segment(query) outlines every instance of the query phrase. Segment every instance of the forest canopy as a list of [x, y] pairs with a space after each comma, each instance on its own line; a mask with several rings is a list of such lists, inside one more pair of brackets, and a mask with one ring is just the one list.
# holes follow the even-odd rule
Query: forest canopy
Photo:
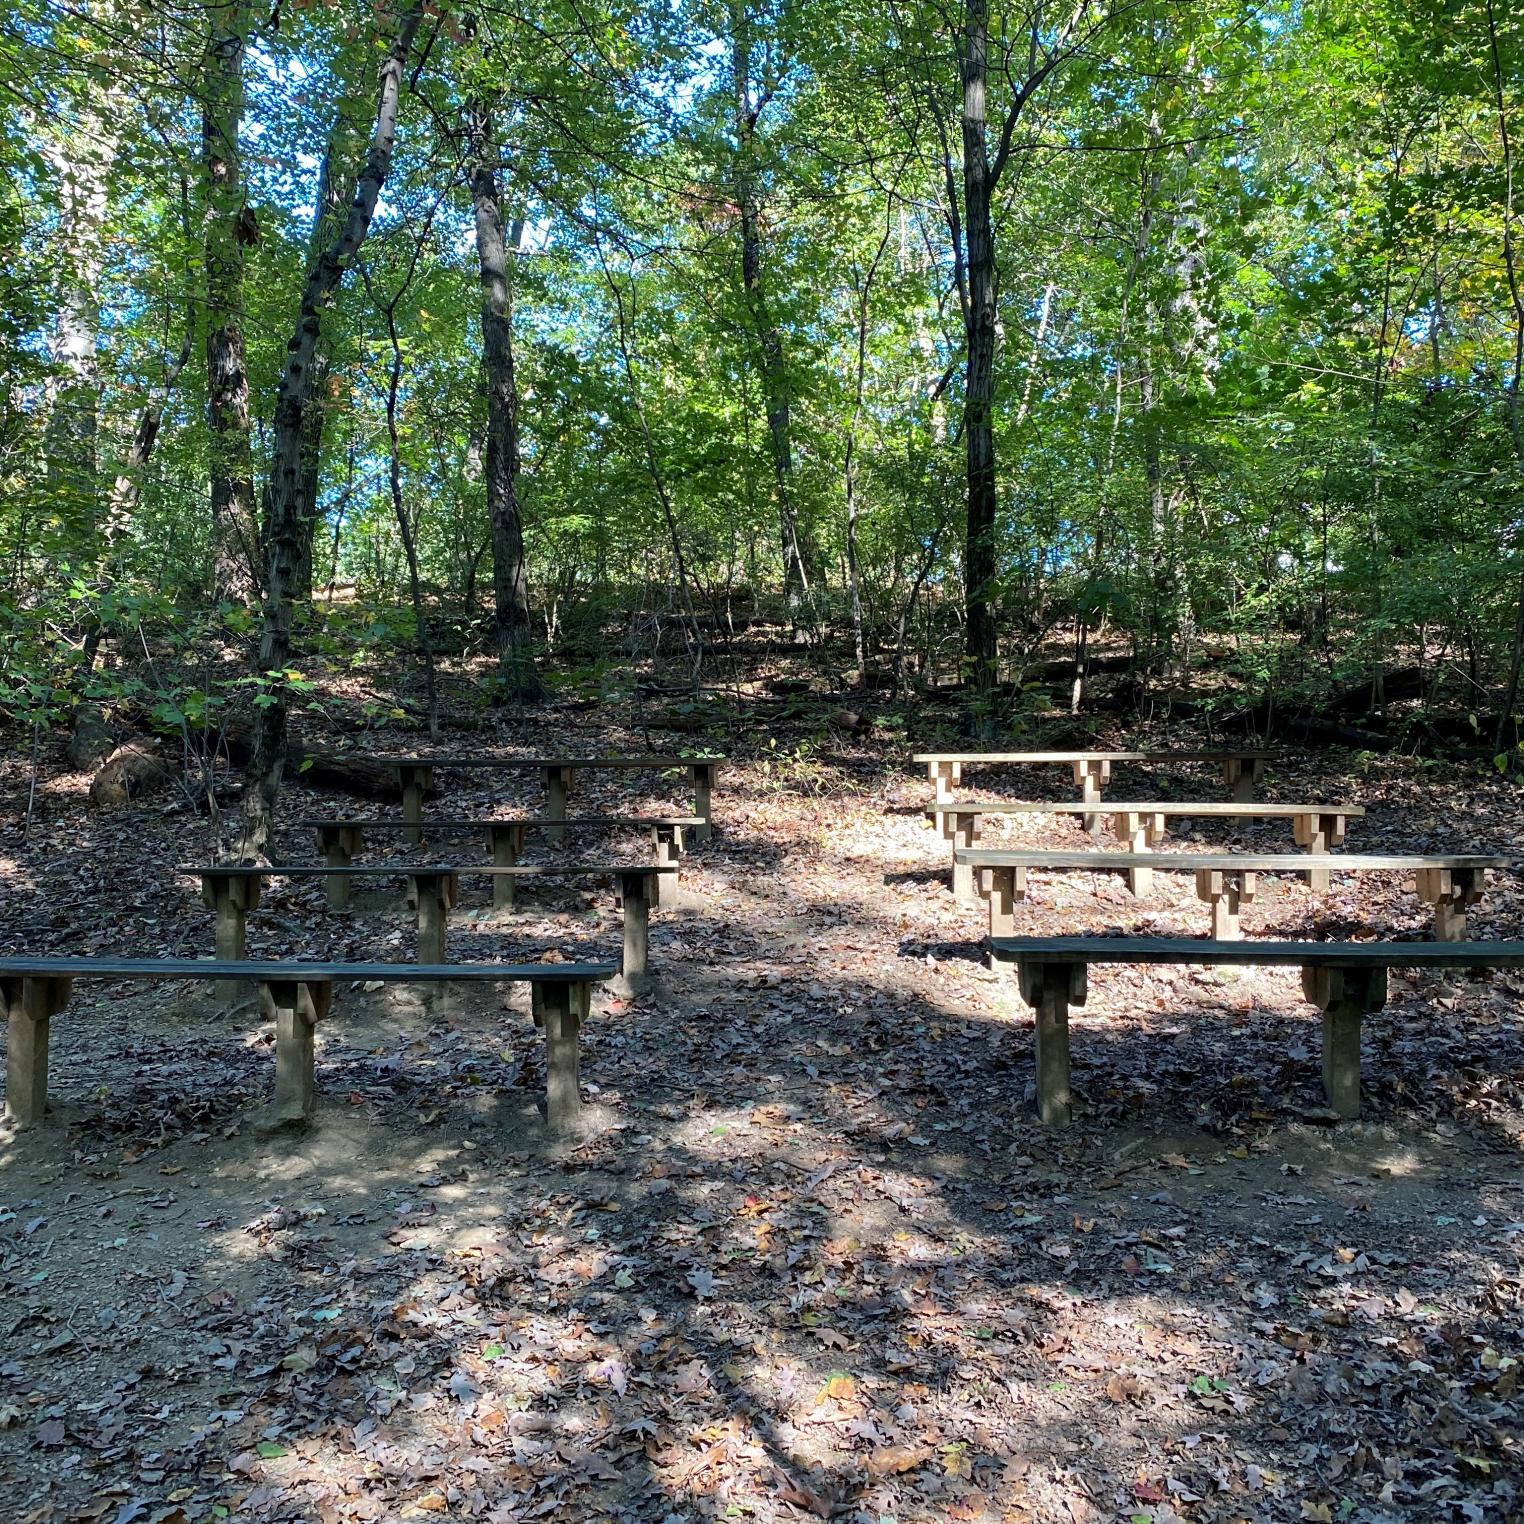
[[[0, 709], [21, 727], [51, 726], [125, 681], [170, 730], [243, 702], [256, 714], [249, 830], [272, 803], [303, 651], [407, 650], [431, 676], [437, 652], [490, 652], [493, 697], [534, 701], [555, 655], [605, 651], [605, 633], [643, 620], [679, 631], [701, 676], [705, 647], [753, 615], [781, 621], [803, 642], [838, 642], [857, 681], [964, 683], [977, 724], [1006, 725], [1040, 649], [1123, 651], [1145, 691], [1213, 662], [1244, 703], [1417, 669], [1419, 692], [1449, 694], [1484, 748], [1512, 748], [1521, 659], [1524, 301], [1516, 185], [1524, 17], [1489, 0], [1313, 0], [1300, 4], [1088, 0], [1008, 6], [916, 0], [553, 0], [532, 6], [321, 0], [16, 0], [0, 23]], [[167, 643], [217, 659], [154, 678], [128, 660]]]

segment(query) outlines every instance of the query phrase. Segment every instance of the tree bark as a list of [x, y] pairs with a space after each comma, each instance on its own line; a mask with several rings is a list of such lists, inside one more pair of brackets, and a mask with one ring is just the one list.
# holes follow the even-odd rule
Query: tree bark
[[743, 293], [760, 355], [759, 375], [768, 432], [786, 595], [794, 608], [808, 598], [819, 577], [818, 556], [813, 537], [802, 521], [796, 504], [793, 466], [791, 391], [782, 336], [767, 300], [762, 263], [761, 210], [753, 161], [759, 120], [771, 90], [756, 98], [753, 91], [750, 30], [744, 0], [731, 0], [734, 113], [737, 144], [735, 193], [739, 209]]
[[[496, 139], [487, 105], [479, 100], [470, 106], [471, 180], [481, 287], [482, 362], [488, 402], [485, 462], [485, 479], [494, 575], [494, 636], [504, 694], [511, 702], [533, 703], [544, 695], [530, 650], [531, 629], [519, 486], [518, 398], [513, 357], [511, 291], [508, 273], [509, 244], [505, 237], [500, 194], [496, 172]], [[522, 225], [515, 224], [515, 247]]]
[[100, 281], [104, 265], [104, 229], [108, 208], [108, 186], [120, 142], [120, 123], [127, 110], [118, 88], [109, 87], [87, 101], [66, 140], [54, 144], [46, 153], [57, 175], [58, 225], [54, 242], [58, 272], [57, 302], [49, 352], [54, 371], [50, 412], [44, 438], [48, 494], [61, 521], [74, 527], [88, 559], [94, 560], [101, 528], [98, 478]]
[[214, 597], [252, 603], [258, 592], [260, 551], [253, 473], [248, 377], [244, 337], [245, 247], [257, 237], [257, 228], [244, 194], [239, 136], [244, 106], [242, 65], [253, 16], [248, 0], [207, 0], [208, 38], [202, 78], [202, 150], [208, 411], [210, 434], [210, 491]]
[[244, 785], [242, 855], [247, 859], [266, 857], [271, 839], [274, 810], [285, 764], [288, 714], [284, 672], [289, 663], [294, 612], [293, 586], [310, 520], [303, 520], [302, 445], [305, 417], [313, 402], [313, 361], [321, 334], [323, 312], [368, 233], [379, 195], [391, 168], [405, 68], [421, 18], [423, 0], [416, 0], [402, 16], [394, 43], [382, 68], [371, 143], [349, 212], [338, 235], [309, 269], [277, 396], [269, 483], [265, 593], [259, 669], [263, 684]]
[[996, 578], [995, 535], [997, 496], [993, 426], [994, 364], [996, 340], [996, 282], [991, 204], [992, 184], [988, 154], [986, 97], [988, 26], [987, 0], [967, 0], [963, 70], [962, 128], [967, 299], [965, 318], [967, 349], [964, 425], [968, 498], [965, 557], [967, 619], [966, 651], [976, 694], [992, 694], [998, 679], [998, 630], [992, 603]]

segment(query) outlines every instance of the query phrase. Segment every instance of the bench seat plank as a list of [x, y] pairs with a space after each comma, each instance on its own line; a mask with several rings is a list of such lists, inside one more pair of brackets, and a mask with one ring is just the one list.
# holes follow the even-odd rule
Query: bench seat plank
[[[1188, 816], [1216, 816], [1232, 818], [1287, 818], [1310, 814], [1336, 814], [1352, 819], [1364, 818], [1367, 810], [1359, 805], [1312, 803], [1263, 803], [1232, 801], [1190, 802], [1131, 801], [1121, 802], [1108, 799], [1101, 806], [1103, 813]], [[1097, 806], [1083, 801], [965, 801], [955, 801], [926, 808], [925, 813], [928, 819], [939, 814], [972, 811], [988, 814], [1083, 814], [1093, 812]]]
[[1090, 760], [1118, 762], [1222, 761], [1238, 759], [1276, 760], [1284, 754], [1271, 750], [1248, 748], [1224, 748], [1213, 750], [1120, 751], [1079, 750], [1065, 751], [931, 753], [914, 754], [911, 760], [917, 764], [949, 762], [963, 765], [985, 763], [1002, 765], [1067, 763]]
[[[703, 824], [703, 818], [696, 815], [642, 815], [638, 816], [582, 816], [559, 819], [547, 816], [429, 819], [425, 822], [427, 829], [454, 832], [477, 832], [497, 827], [520, 826], [533, 829], [553, 826], [610, 827], [694, 827]], [[411, 822], [398, 818], [358, 818], [332, 819], [311, 818], [295, 821], [298, 828], [319, 829], [398, 830], [405, 831], [412, 828]]]
[[1069, 871], [1124, 871], [1140, 863], [1162, 871], [1245, 869], [1264, 872], [1305, 871], [1310, 867], [1357, 871], [1413, 871], [1429, 867], [1453, 868], [1510, 869], [1517, 861], [1506, 856], [1483, 854], [1416, 854], [1412, 855], [1277, 853], [1168, 853], [1024, 851], [989, 848], [957, 849], [956, 856], [974, 867], [1013, 865]]
[[992, 950], [1000, 960], [1061, 964], [1081, 960], [1088, 963], [1230, 965], [1260, 966], [1305, 965], [1321, 967], [1458, 968], [1485, 966], [1503, 968], [1524, 967], [1524, 941], [1419, 942], [1415, 941], [1319, 942], [1282, 940], [1228, 941], [1186, 938], [1072, 936], [1049, 938], [1009, 937], [993, 939]]
[[1389, 968], [1524, 967], [1524, 942], [1387, 942], [1351, 943], [1195, 941], [1190, 939], [1065, 937], [1041, 938], [996, 938], [991, 946], [997, 959], [1015, 964], [1022, 998], [1034, 1011], [1039, 1114], [1047, 1126], [1065, 1126], [1070, 1119], [1069, 1007], [1083, 1005], [1088, 995], [1088, 967], [1094, 963], [1299, 966], [1305, 996], [1323, 1012], [1323, 1087], [1330, 1108], [1342, 1119], [1360, 1116], [1360, 1032], [1363, 1016], [1382, 1010], [1386, 1001]]
[[272, 1115], [278, 1125], [305, 1123], [315, 1106], [314, 1026], [328, 1015], [334, 986], [340, 982], [437, 983], [460, 981], [531, 984], [537, 1023], [545, 1028], [547, 1061], [546, 1122], [553, 1132], [574, 1126], [580, 1109], [577, 1033], [589, 1006], [591, 986], [614, 975], [612, 964], [390, 964], [247, 960], [141, 959], [108, 957], [0, 957], [0, 1013], [7, 1027], [6, 1116], [23, 1128], [45, 1120], [50, 1019], [65, 1009], [74, 984], [79, 979], [164, 981], [207, 980], [257, 983], [274, 1018], [276, 1066]]

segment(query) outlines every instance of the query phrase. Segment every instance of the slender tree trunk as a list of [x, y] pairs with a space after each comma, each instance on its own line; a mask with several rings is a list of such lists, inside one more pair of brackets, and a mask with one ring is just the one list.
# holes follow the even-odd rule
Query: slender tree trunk
[[760, 356], [759, 376], [767, 425], [786, 592], [792, 607], [809, 598], [812, 586], [819, 580], [818, 554], [812, 537], [798, 513], [793, 472], [791, 391], [782, 336], [767, 301], [762, 262], [761, 212], [753, 163], [761, 106], [753, 103], [750, 30], [744, 0], [733, 0], [731, 9], [733, 82], [737, 147], [736, 194], [740, 216], [742, 288]]
[[260, 550], [253, 475], [248, 376], [245, 358], [244, 323], [245, 247], [257, 238], [257, 228], [243, 192], [239, 135], [244, 106], [242, 64], [254, 15], [247, 0], [207, 0], [208, 39], [202, 78], [202, 150], [207, 369], [214, 597], [249, 602], [258, 594]]
[[75, 529], [90, 561], [96, 556], [101, 528], [98, 469], [100, 281], [104, 265], [104, 229], [108, 208], [108, 188], [119, 145], [119, 123], [127, 110], [119, 91], [110, 87], [86, 104], [69, 138], [52, 146], [46, 153], [56, 173], [59, 211], [55, 246], [58, 275], [57, 300], [49, 351], [54, 371], [50, 414], [44, 436], [47, 487], [56, 514]]
[[348, 215], [337, 237], [309, 269], [277, 396], [269, 486], [265, 594], [259, 670], [266, 687], [257, 710], [243, 796], [244, 831], [242, 851], [245, 858], [264, 857], [270, 847], [274, 809], [285, 763], [288, 715], [284, 672], [290, 660], [294, 607], [293, 589], [304, 535], [310, 536], [310, 521], [303, 521], [302, 482], [302, 444], [305, 415], [312, 403], [313, 361], [321, 333], [323, 312], [368, 233], [379, 195], [391, 168], [405, 68], [422, 14], [422, 0], [415, 0], [403, 14], [393, 46], [380, 71], [378, 98], [370, 147]]
[[[513, 702], [533, 703], [544, 694], [530, 651], [531, 629], [519, 485], [518, 396], [513, 357], [511, 290], [508, 272], [509, 245], [505, 233], [496, 167], [496, 140], [487, 104], [477, 101], [469, 107], [472, 163], [471, 180], [481, 290], [482, 362], [488, 402], [488, 419], [484, 470], [494, 573], [494, 637], [505, 696]], [[514, 223], [514, 248], [522, 236], [522, 224]]]
[[[318, 521], [324, 437], [332, 405], [333, 334], [328, 326], [320, 333], [311, 366], [311, 404], [304, 413], [301, 455], [301, 518], [303, 523], [293, 584], [297, 596], [310, 599], [313, 589], [314, 547]], [[360, 160], [365, 126], [347, 93], [337, 104], [319, 175], [309, 246], [309, 269], [335, 240], [344, 227], [355, 192], [354, 165]]]
[[997, 495], [993, 425], [994, 364], [996, 341], [996, 281], [986, 120], [986, 90], [988, 23], [987, 0], [967, 0], [963, 84], [962, 127], [967, 295], [966, 321], [967, 363], [964, 424], [968, 498], [965, 559], [967, 617], [966, 649], [974, 691], [981, 696], [991, 695], [998, 680], [998, 631], [993, 605], [997, 569], [995, 538]]
[[853, 407], [847, 434], [844, 459], [844, 488], [846, 504], [846, 557], [855, 653], [860, 682], [866, 681], [866, 651], [857, 530], [858, 511], [857, 492], [857, 435], [863, 414], [871, 289], [879, 266], [891, 237], [892, 225], [887, 225], [858, 287], [857, 322], [857, 347]]

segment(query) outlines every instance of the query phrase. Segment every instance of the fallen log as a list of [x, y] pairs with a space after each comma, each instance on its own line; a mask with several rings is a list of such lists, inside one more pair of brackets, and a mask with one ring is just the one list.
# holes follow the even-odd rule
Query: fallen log
[[81, 772], [97, 769], [114, 752], [116, 741], [100, 707], [92, 704], [80, 703], [74, 710], [72, 732], [67, 747], [67, 755], [70, 765]]
[[111, 753], [92, 779], [89, 795], [92, 805], [104, 809], [121, 808], [150, 796], [169, 786], [176, 776], [176, 770], [165, 759], [155, 739], [145, 736], [136, 736]]
[[[395, 800], [400, 797], [396, 777], [390, 768], [367, 757], [316, 751], [305, 747], [293, 735], [289, 740], [285, 773], [286, 781], [298, 781], [305, 786], [379, 799]], [[252, 725], [244, 722], [231, 722], [222, 736], [222, 747], [229, 761], [236, 766], [246, 766], [252, 749], [253, 735]]]

